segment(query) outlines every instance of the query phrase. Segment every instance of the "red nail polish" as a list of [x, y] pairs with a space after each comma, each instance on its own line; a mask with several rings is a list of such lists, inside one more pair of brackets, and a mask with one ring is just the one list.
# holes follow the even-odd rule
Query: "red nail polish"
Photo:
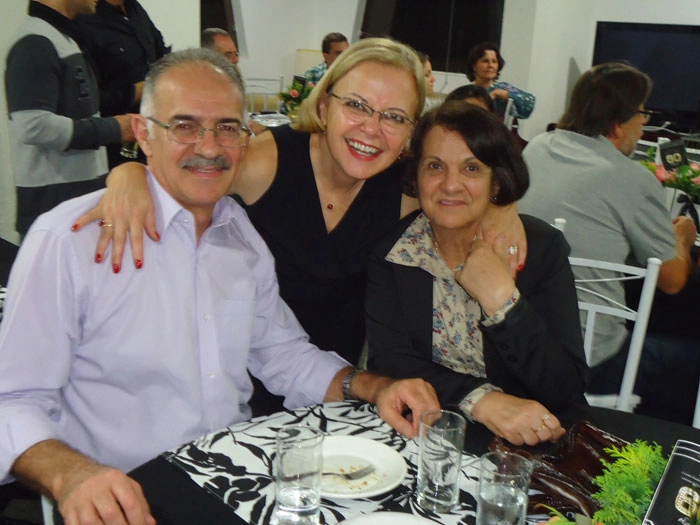
[[525, 265], [521, 264], [517, 266], [517, 272], [522, 272], [524, 268], [524, 266]]
[[103, 259], [101, 253], [100, 255], [99, 253], [95, 255], [95, 262], [99, 264], [100, 263], [101, 263]]
[[137, 269], [141, 269], [143, 267], [143, 263], [140, 259], [136, 259], [135, 262], [135, 266]]
[[73, 226], [72, 224], [71, 231], [76, 232], [79, 228], [78, 224], [74, 224]]
[[158, 232], [156, 230], [155, 234], [157, 241], [160, 241], [161, 238]]
[[101, 229], [103, 227], [105, 223], [103, 219], [100, 219], [98, 223], [98, 225]]
[[112, 269], [113, 267], [113, 273], [117, 274], [119, 273], [121, 268], [119, 264], [113, 264]]

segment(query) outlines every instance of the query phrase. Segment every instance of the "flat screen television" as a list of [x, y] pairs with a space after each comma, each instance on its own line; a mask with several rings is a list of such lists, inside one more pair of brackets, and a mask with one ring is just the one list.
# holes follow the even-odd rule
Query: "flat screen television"
[[700, 69], [697, 65], [697, 61], [700, 56], [700, 26], [680, 25], [612, 22], [598, 21], [593, 57], [593, 65], [611, 61], [624, 61], [636, 67], [650, 76], [654, 82], [654, 89], [645, 107], [662, 112], [653, 118], [651, 125], [659, 125], [667, 121], [671, 123], [669, 128], [681, 132], [700, 131], [699, 115], [700, 105]]

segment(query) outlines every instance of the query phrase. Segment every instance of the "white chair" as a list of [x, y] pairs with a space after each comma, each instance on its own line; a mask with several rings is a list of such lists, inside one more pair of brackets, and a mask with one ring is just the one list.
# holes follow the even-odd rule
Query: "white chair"
[[696, 428], [700, 428], [700, 386], [699, 388], [696, 400], [694, 415], [693, 423], [692, 426]]
[[53, 505], [54, 503], [51, 499], [44, 495], [41, 495], [41, 505], [44, 525], [54, 525], [53, 514]]
[[[611, 278], [583, 279], [576, 279], [579, 309], [588, 313], [584, 332], [584, 346], [586, 357], [589, 363], [593, 340], [595, 322], [598, 315], [610, 315], [633, 321], [634, 325], [631, 337], [628, 356], [619, 393], [605, 396], [585, 394], [588, 401], [592, 406], [601, 406], [631, 412], [639, 401], [639, 396], [633, 396], [633, 392], [657, 282], [661, 261], [657, 258], [648, 258], [646, 269], [627, 265], [574, 257], [570, 257], [569, 261], [572, 267], [584, 267], [611, 272]], [[624, 281], [643, 278], [643, 286], [638, 308], [636, 311], [586, 287], [586, 283], [609, 281]]]
[[250, 113], [264, 111], [277, 111], [280, 103], [279, 93], [284, 91], [284, 76], [268, 78], [249, 78], [245, 80], [246, 100], [247, 111]]
[[513, 126], [514, 117], [511, 113], [511, 109], [513, 104], [513, 98], [508, 98], [506, 105], [503, 121], [506, 127], [511, 130]]

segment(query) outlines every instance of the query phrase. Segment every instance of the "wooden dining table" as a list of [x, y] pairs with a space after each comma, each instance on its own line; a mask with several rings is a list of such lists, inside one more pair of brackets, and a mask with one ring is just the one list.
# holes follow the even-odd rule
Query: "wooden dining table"
[[[379, 441], [398, 451], [407, 463], [407, 473], [399, 485], [383, 494], [368, 498], [342, 499], [322, 498], [322, 523], [335, 523], [362, 514], [381, 511], [402, 512], [419, 515], [435, 523], [452, 524], [474, 524], [478, 470], [473, 460], [487, 450], [493, 436], [482, 424], [468, 424], [466, 435], [460, 483], [460, 504], [451, 514], [434, 514], [425, 511], [417, 505], [414, 497], [417, 447], [416, 440], [407, 440], [383, 422], [372, 405], [359, 402], [340, 402], [273, 414], [225, 428], [165, 452], [132, 471], [130, 475], [142, 485], [154, 516], [160, 525], [269, 523], [274, 509], [274, 479], [273, 472], [274, 432], [280, 425], [298, 423], [313, 425], [330, 435], [352, 435]], [[575, 422], [586, 420], [602, 429], [628, 441], [641, 439], [660, 444], [667, 455], [676, 441], [682, 439], [700, 443], [700, 430], [687, 426], [614, 410], [585, 406], [576, 406], [556, 415], [567, 428]], [[532, 452], [552, 452], [555, 445], [547, 443], [534, 448]], [[528, 516], [528, 524], [544, 521], [545, 516]]]

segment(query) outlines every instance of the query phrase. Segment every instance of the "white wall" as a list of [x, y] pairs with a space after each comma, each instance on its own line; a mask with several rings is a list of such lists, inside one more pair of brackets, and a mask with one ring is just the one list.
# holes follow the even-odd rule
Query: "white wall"
[[357, 21], [358, 7], [365, 5], [362, 0], [306, 0], [295, 2], [287, 0], [232, 0], [237, 27], [239, 50], [241, 54], [239, 65], [245, 77], [276, 77], [281, 75], [285, 77], [285, 85], [290, 84], [294, 74], [296, 49], [320, 49], [323, 37], [330, 32], [341, 32], [351, 41], [361, 20]]
[[614, 0], [506, 0], [505, 4], [502, 43], [502, 52], [508, 63], [501, 78], [534, 93], [537, 97], [536, 108], [531, 117], [521, 122], [520, 133], [526, 140], [544, 131], [548, 123], [557, 121], [565, 109], [569, 93], [580, 74], [591, 66], [596, 26], [596, 21], [614, 21], [700, 25], [700, 3], [696, 0]]
[[138, 0], [156, 26], [163, 35], [166, 45], [172, 45], [173, 51], [193, 47], [198, 47], [200, 39], [200, 0]]
[[0, 84], [0, 237], [12, 242], [18, 243], [19, 238], [15, 231], [15, 221], [16, 199], [8, 130], [9, 126], [9, 118], [5, 95], [4, 75], [5, 67], [5, 57], [11, 40], [16, 28], [26, 16], [27, 2], [12, 1], [14, 2], [3, 2], [0, 8], [0, 57], [2, 57], [2, 80]]

